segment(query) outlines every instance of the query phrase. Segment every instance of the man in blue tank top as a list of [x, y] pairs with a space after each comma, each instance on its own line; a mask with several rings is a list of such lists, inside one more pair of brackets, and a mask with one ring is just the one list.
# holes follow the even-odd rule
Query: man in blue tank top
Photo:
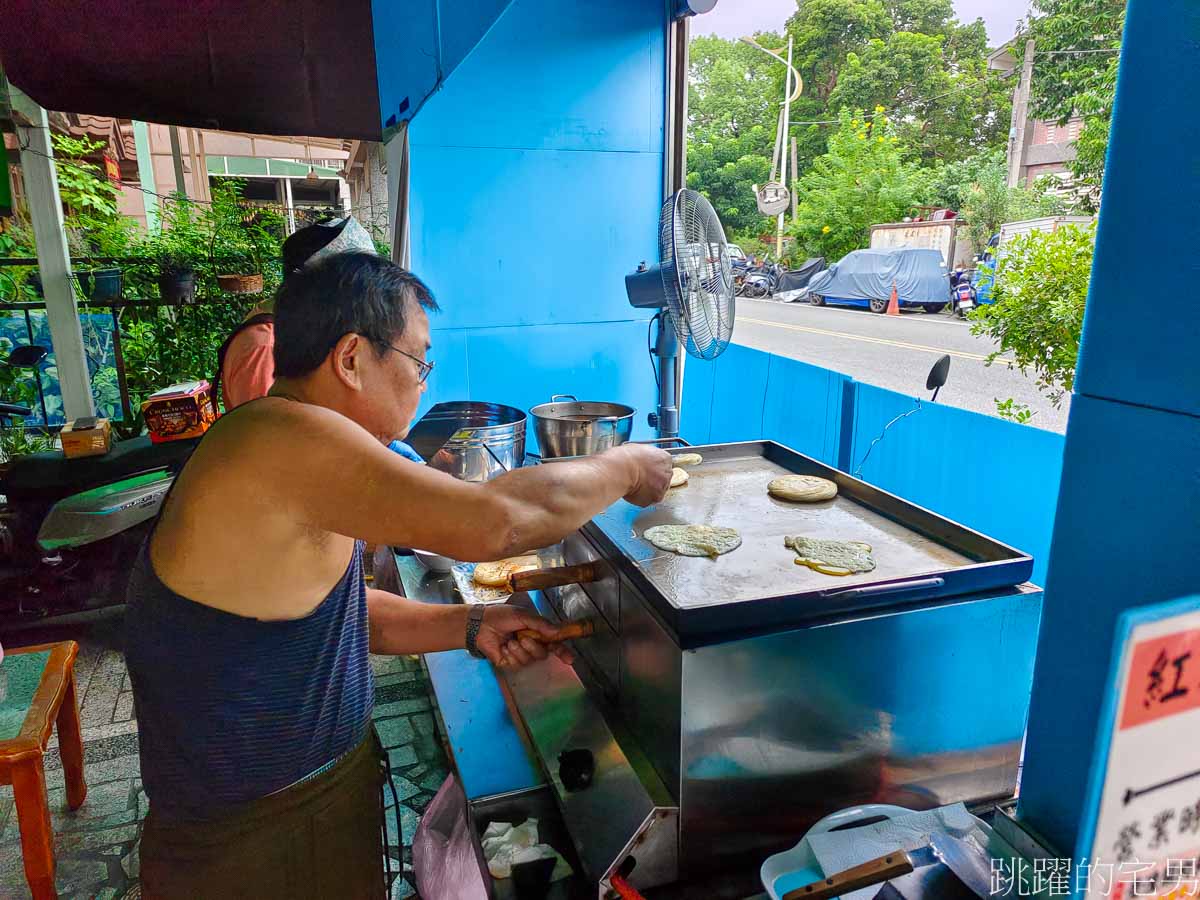
[[512, 607], [429, 606], [365, 587], [361, 566], [362, 542], [419, 547], [465, 561], [493, 560], [556, 542], [619, 499], [646, 506], [663, 498], [672, 472], [669, 454], [646, 446], [629, 444], [582, 461], [517, 470], [485, 484], [465, 483], [389, 451], [386, 444], [405, 436], [432, 367], [428, 312], [437, 308], [425, 284], [404, 269], [369, 253], [347, 253], [324, 260], [288, 278], [276, 301], [275, 384], [270, 396], [241, 406], [211, 429], [178, 478], [129, 586], [127, 657], [133, 685], [145, 788], [150, 801], [141, 850], [143, 894], [152, 897], [383, 897], [381, 764], [369, 724], [374, 691], [367, 652], [409, 654], [467, 647], [501, 667], [526, 665], [546, 657], [547, 645], [515, 634], [531, 628], [549, 640], [551, 651], [570, 659], [549, 622]]

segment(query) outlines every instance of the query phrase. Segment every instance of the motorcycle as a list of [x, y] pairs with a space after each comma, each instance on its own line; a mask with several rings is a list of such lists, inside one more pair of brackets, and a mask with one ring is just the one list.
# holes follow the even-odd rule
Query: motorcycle
[[784, 269], [778, 264], [769, 262], [757, 267], [752, 267], [748, 269], [743, 282], [740, 296], [746, 296], [752, 298], [766, 298], [772, 296]]
[[[8, 628], [122, 604], [130, 570], [174, 479], [199, 440], [154, 444], [144, 436], [117, 443], [107, 455], [70, 459], [58, 451], [30, 454], [9, 462], [0, 474], [0, 621]], [[5, 363], [11, 367], [35, 369], [46, 354], [45, 348], [18, 347]], [[21, 405], [0, 403], [0, 417], [11, 420], [27, 417], [32, 410]]]
[[973, 285], [970, 270], [959, 270], [951, 274], [951, 303], [954, 314], [961, 318], [965, 319], [972, 309], [976, 308], [978, 299], [976, 289]]

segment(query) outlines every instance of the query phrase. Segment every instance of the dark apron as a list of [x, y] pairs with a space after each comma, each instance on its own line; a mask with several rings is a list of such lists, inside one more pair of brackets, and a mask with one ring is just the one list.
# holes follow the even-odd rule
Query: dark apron
[[269, 796], [249, 802], [230, 815], [201, 822], [176, 823], [157, 819], [152, 805], [144, 823], [140, 851], [141, 894], [148, 900], [210, 898], [290, 898], [320, 900], [331, 897], [376, 900], [387, 897], [384, 855], [382, 786], [387, 776], [387, 758], [372, 728], [367, 737], [332, 767]]

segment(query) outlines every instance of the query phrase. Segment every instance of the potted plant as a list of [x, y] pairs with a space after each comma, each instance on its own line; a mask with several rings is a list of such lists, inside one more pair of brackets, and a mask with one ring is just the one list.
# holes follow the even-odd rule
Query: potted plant
[[226, 293], [243, 294], [256, 294], [263, 290], [261, 255], [251, 226], [239, 220], [220, 223], [220, 227], [214, 229], [210, 251], [219, 288]]
[[160, 295], [164, 302], [175, 305], [192, 303], [195, 295], [195, 271], [189, 259], [176, 251], [165, 249], [158, 254], [157, 263], [159, 272], [157, 281]]
[[93, 302], [104, 302], [121, 298], [123, 282], [123, 271], [117, 267], [99, 267], [77, 271], [76, 275], [84, 295], [87, 299]]

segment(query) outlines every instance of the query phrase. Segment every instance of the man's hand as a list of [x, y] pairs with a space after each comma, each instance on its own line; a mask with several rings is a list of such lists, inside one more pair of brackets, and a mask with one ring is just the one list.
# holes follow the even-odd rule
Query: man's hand
[[633, 489], [623, 499], [640, 508], [661, 502], [669, 488], [673, 467], [672, 456], [664, 450], [644, 444], [623, 444], [618, 450], [628, 455], [636, 471], [636, 481]]
[[[484, 614], [476, 641], [476, 647], [495, 665], [502, 668], [516, 668], [546, 658], [551, 652], [566, 664], [573, 663], [573, 655], [563, 643], [556, 643], [559, 631], [550, 622], [531, 612], [504, 605], [489, 606]], [[527, 629], [532, 630], [547, 638], [545, 642], [526, 637], [516, 638], [516, 632]]]

